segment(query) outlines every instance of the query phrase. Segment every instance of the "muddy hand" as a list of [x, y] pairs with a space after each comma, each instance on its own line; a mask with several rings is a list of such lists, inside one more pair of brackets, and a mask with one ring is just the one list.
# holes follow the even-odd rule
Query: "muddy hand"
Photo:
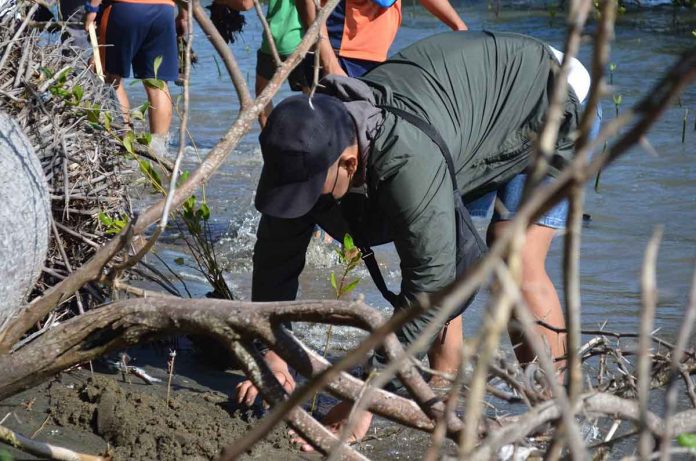
[[[249, 406], [253, 405], [254, 402], [258, 396], [259, 392], [257, 387], [249, 380], [245, 380], [236, 386], [236, 402], [241, 405], [242, 404]], [[272, 370], [274, 375], [286, 392], [291, 393], [295, 387], [295, 381], [288, 371], [282, 370]]]

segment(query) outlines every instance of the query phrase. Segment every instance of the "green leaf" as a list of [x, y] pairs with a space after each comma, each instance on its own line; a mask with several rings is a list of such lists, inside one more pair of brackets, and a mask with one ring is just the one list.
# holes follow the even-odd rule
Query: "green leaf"
[[616, 70], [617, 66], [615, 63], [611, 63], [610, 62], [609, 67], [610, 72], [614, 72]]
[[193, 211], [195, 207], [196, 201], [196, 196], [194, 195], [185, 200], [183, 204], [184, 205], [182, 205], [185, 212], [185, 214], [187, 214], [191, 217], [193, 217]]
[[144, 79], [143, 82], [148, 87], [165, 91], [166, 87], [166, 83], [164, 81], [154, 78], [147, 78], [149, 79]]
[[138, 112], [143, 116], [145, 115], [145, 114], [151, 106], [148, 100], [134, 110]]
[[696, 39], [696, 29], [695, 29], [691, 31], [692, 37], [693, 35]]
[[187, 181], [190, 176], [190, 172], [189, 171], [185, 171], [181, 173], [177, 182], [177, 187], [179, 187]]
[[155, 79], [157, 79], [158, 71], [161, 65], [163, 60], [163, 56], [162, 55], [158, 55], [160, 56], [155, 57], [153, 65], [154, 71]]
[[104, 126], [108, 132], [109, 131], [111, 130], [111, 125], [112, 117], [110, 112], [104, 112]]
[[81, 101], [84, 95], [84, 89], [79, 85], [75, 85], [72, 90], [73, 99], [75, 104], [79, 104]]
[[622, 95], [614, 95], [613, 97], [613, 101], [616, 106], [621, 105], [622, 101]]
[[113, 222], [112, 218], [107, 215], [106, 213], [102, 212], [100, 212], [98, 216], [99, 221], [105, 226], [110, 227], [113, 223]]
[[40, 70], [43, 75], [47, 78], [49, 79], [53, 77], [54, 73], [55, 72], [50, 69], [45, 67], [41, 67]]
[[182, 257], [178, 257], [174, 259], [174, 262], [178, 265], [183, 265], [184, 263], [184, 258]]
[[336, 276], [335, 278], [335, 273], [332, 271], [330, 275], [330, 281], [331, 285], [336, 292], [338, 290], [337, 285]]
[[345, 234], [343, 241], [343, 244], [344, 250], [350, 250], [354, 248], [355, 248], [354, 242], [352, 238], [349, 234]]
[[[133, 131], [129, 131], [122, 137], [122, 143], [127, 152], [134, 155], [134, 149], [133, 144], [135, 140], [135, 135]], [[141, 171], [147, 175], [148, 171], [147, 167], [144, 171], [142, 163], [141, 162]]]
[[356, 279], [352, 281], [348, 284], [348, 285], [344, 287], [342, 294], [346, 294], [352, 292], [350, 291], [354, 290], [360, 281], [360, 279]]
[[139, 163], [139, 167], [141, 171], [150, 182], [155, 186], [159, 186], [160, 187], [155, 187], [156, 191], [160, 189], [162, 185], [161, 179], [158, 174], [156, 170], [152, 166], [152, 164], [148, 161], [140, 159], [138, 163]]
[[146, 146], [149, 146], [152, 140], [152, 134], [149, 132], [144, 132], [139, 134], [138, 134], [136, 140], [140, 143]]
[[208, 220], [210, 216], [210, 212], [209, 208], [205, 202], [202, 202], [198, 211], [199, 215], [203, 220], [208, 221]]
[[682, 433], [677, 436], [677, 441], [679, 445], [686, 448], [690, 448], [691, 450], [696, 451], [696, 434]]
[[61, 85], [65, 83], [67, 81], [67, 77], [69, 73], [71, 73], [73, 69], [70, 67], [68, 67], [57, 77], [56, 82]]
[[2, 448], [0, 448], [0, 461], [13, 461], [14, 459], [12, 455], [9, 452]]

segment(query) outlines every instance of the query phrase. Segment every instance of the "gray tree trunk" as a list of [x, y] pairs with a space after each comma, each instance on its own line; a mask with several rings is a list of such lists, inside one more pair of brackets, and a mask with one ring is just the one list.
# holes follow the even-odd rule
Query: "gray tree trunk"
[[50, 208], [48, 186], [40, 163], [32, 146], [18, 124], [8, 115], [0, 112], [0, 331], [2, 331], [27, 298], [39, 276], [47, 254], [49, 238]]

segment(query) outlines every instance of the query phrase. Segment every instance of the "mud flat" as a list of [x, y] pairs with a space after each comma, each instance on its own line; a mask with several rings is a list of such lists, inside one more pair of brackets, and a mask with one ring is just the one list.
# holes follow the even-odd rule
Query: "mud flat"
[[[106, 371], [93, 373], [86, 367], [63, 373], [53, 380], [17, 395], [0, 403], [0, 419], [6, 416], [5, 425], [27, 436], [85, 453], [111, 455], [114, 460], [180, 460], [187, 461], [215, 459], [223, 448], [243, 436], [260, 415], [259, 408], [239, 410], [228, 398], [241, 376], [196, 365], [194, 356], [181, 357], [179, 374], [174, 375], [170, 402], [167, 406], [166, 369], [154, 366], [151, 362], [166, 360], [166, 354], [134, 354], [136, 362], [151, 376], [163, 380], [151, 386], [131, 374], [124, 380], [122, 374], [109, 374], [104, 366], [95, 363], [96, 369]], [[281, 426], [249, 453], [245, 459], [302, 459], [301, 454], [292, 448], [286, 428]], [[0, 443], [0, 453], [5, 449], [16, 459], [35, 459]]]

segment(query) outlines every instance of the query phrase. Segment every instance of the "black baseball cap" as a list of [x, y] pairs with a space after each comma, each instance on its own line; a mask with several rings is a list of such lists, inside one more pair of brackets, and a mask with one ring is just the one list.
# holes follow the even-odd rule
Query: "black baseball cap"
[[264, 164], [257, 188], [255, 206], [261, 213], [280, 218], [297, 218], [309, 212], [318, 200], [325, 182], [328, 169], [340, 157], [341, 153], [355, 141], [355, 131], [354, 124], [343, 103], [335, 97], [323, 94], [315, 94], [311, 99], [306, 95], [298, 95], [290, 97], [281, 102], [271, 113], [259, 137]]

